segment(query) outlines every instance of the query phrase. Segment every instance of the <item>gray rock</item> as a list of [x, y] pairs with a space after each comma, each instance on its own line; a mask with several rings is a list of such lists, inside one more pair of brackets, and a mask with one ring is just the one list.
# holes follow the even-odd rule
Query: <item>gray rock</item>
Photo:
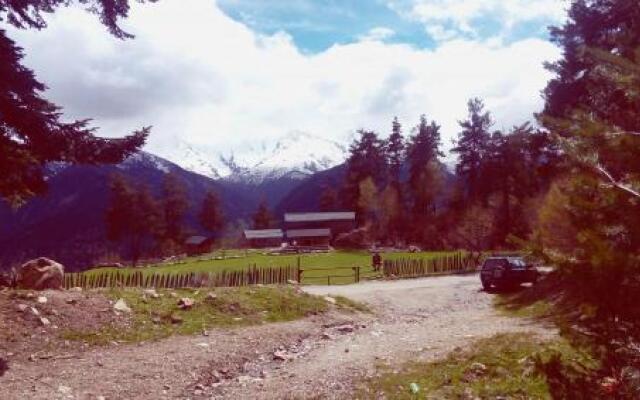
[[27, 262], [18, 268], [16, 276], [16, 284], [18, 288], [23, 289], [39, 290], [54, 289], [62, 289], [64, 278], [64, 266], [48, 258], [41, 257]]
[[131, 313], [132, 311], [131, 309], [122, 298], [119, 298], [113, 306], [113, 310], [126, 313]]

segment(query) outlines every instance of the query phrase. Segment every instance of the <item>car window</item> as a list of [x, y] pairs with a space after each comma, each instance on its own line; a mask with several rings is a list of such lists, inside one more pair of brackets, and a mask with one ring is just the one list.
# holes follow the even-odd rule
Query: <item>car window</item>
[[505, 261], [504, 259], [487, 259], [484, 264], [483, 268], [489, 269], [487, 268], [493, 268], [504, 265]]
[[525, 269], [526, 267], [526, 263], [521, 259], [512, 259], [511, 258], [510, 263], [513, 269]]

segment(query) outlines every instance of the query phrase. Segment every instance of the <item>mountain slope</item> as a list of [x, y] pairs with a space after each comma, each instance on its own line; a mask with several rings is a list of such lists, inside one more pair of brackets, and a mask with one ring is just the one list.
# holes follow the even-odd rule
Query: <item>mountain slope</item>
[[119, 165], [97, 166], [55, 166], [48, 174], [49, 191], [46, 195], [33, 199], [20, 209], [13, 211], [6, 205], [0, 204], [0, 267], [7, 267], [10, 263], [44, 255], [54, 258], [73, 269], [86, 267], [99, 255], [117, 250], [117, 245], [107, 241], [104, 217], [109, 199], [108, 183], [111, 175], [118, 172], [134, 182], [147, 185], [156, 196], [160, 194], [164, 175], [168, 172], [175, 173], [185, 186], [190, 205], [185, 221], [186, 226], [193, 232], [201, 232], [196, 216], [206, 191], [213, 190], [219, 193], [227, 220], [245, 217], [257, 206], [257, 199], [243, 191], [230, 187], [225, 187], [207, 177], [187, 171], [172, 163], [147, 153], [139, 153]]

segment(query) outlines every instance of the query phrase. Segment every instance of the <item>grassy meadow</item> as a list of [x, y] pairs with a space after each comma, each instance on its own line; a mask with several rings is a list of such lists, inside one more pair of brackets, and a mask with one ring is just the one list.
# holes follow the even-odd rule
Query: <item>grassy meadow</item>
[[[225, 250], [206, 255], [178, 260], [172, 263], [157, 264], [134, 269], [99, 268], [84, 272], [89, 275], [99, 273], [114, 271], [122, 273], [140, 271], [144, 274], [154, 274], [197, 273], [201, 272], [212, 273], [224, 271], [233, 271], [244, 270], [254, 266], [259, 268], [297, 266], [299, 261], [301, 266], [305, 271], [303, 275], [303, 284], [328, 284], [327, 276], [331, 276], [331, 284], [345, 284], [354, 282], [352, 267], [360, 267], [361, 279], [375, 277], [378, 273], [371, 268], [371, 254], [366, 251], [337, 251], [326, 253], [321, 253], [281, 255], [266, 254], [255, 251], [233, 250]], [[430, 259], [455, 253], [453, 252], [422, 252], [418, 253], [398, 252], [396, 253], [382, 253], [383, 259], [397, 259], [401, 258], [422, 259]]]

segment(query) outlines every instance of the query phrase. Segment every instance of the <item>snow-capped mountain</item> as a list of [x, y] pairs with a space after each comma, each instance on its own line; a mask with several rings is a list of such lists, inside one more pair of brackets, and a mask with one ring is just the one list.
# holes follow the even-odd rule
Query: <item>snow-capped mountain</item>
[[301, 132], [291, 132], [274, 143], [259, 143], [255, 145], [234, 149], [226, 155], [220, 153], [210, 152], [188, 143], [182, 142], [167, 151], [160, 152], [161, 156], [177, 164], [183, 168], [215, 179], [223, 179], [235, 182], [253, 183], [258, 184], [268, 180], [272, 180], [286, 177], [294, 179], [301, 179], [317, 172], [325, 170], [344, 162], [347, 151], [346, 147], [334, 141]]

